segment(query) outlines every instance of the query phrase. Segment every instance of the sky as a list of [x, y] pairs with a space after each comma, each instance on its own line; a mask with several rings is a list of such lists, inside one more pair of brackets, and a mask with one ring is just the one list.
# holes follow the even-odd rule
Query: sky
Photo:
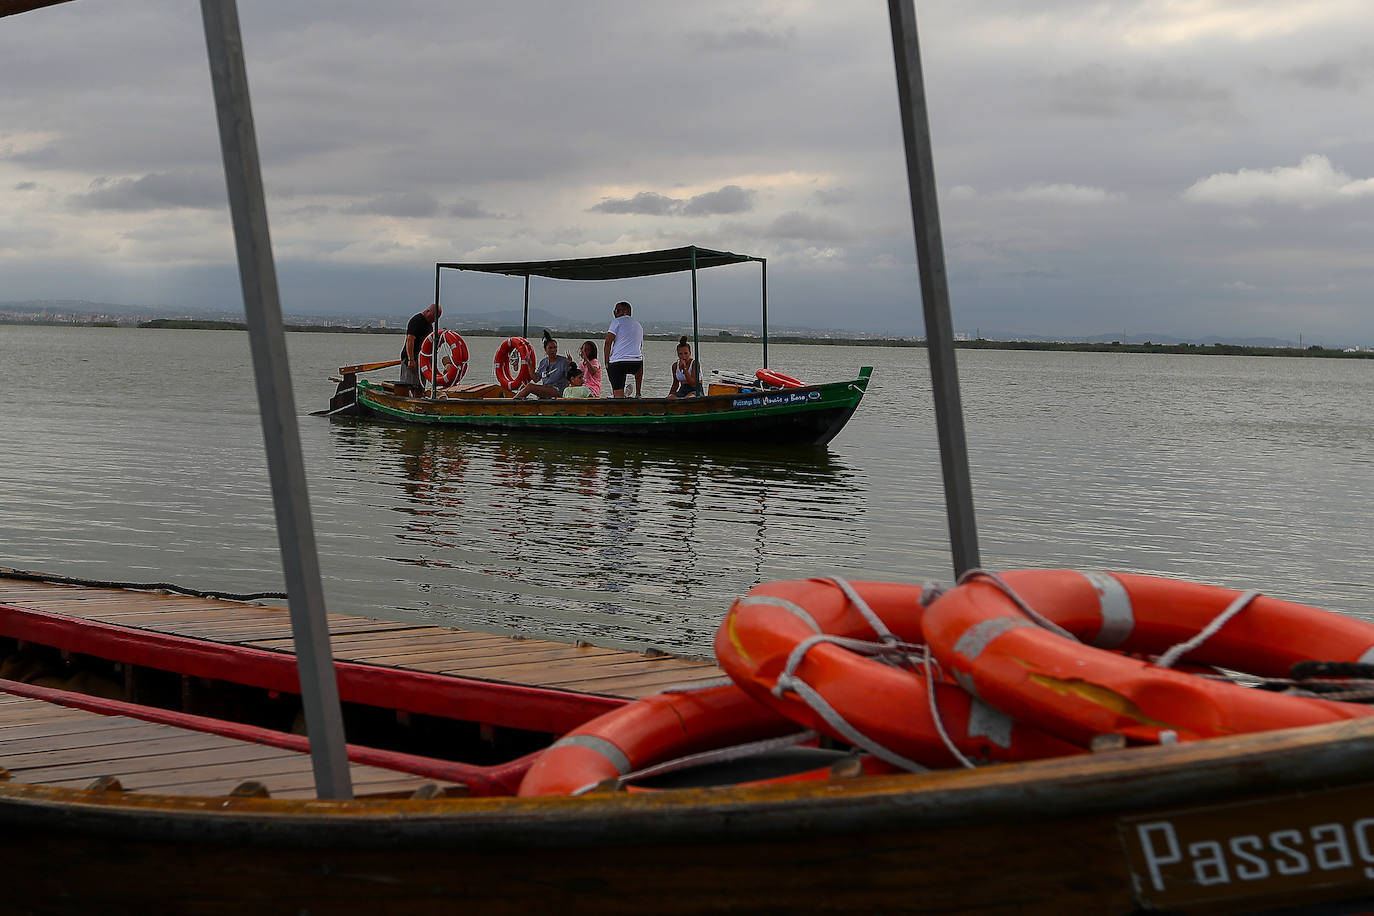
[[[434, 262], [591, 257], [693, 244], [766, 257], [770, 323], [915, 335], [923, 332], [887, 7], [877, 0], [696, 0], [505, 0], [501, 3], [242, 0], [238, 2], [284, 312], [407, 316], [433, 299]], [[965, 334], [1062, 337], [1143, 333], [1191, 338], [1272, 338], [1331, 346], [1374, 345], [1374, 5], [1365, 0], [935, 0], [916, 3], [955, 330]], [[79, 0], [0, 21], [0, 301], [71, 299], [205, 309], [241, 309], [199, 6], [186, 0]], [[610, 303], [629, 297], [648, 321], [690, 320], [690, 279], [677, 276], [620, 288], [534, 280], [533, 305], [576, 318], [609, 319]], [[703, 322], [756, 321], [760, 283], [756, 264], [700, 274]], [[445, 274], [446, 316], [521, 306], [522, 281], [474, 282], [469, 274]]]

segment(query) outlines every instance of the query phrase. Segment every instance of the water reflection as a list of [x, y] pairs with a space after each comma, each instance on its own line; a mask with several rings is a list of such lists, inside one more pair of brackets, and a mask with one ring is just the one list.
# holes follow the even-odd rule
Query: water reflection
[[[731, 599], [758, 582], [784, 572], [790, 557], [826, 555], [830, 543], [862, 541], [863, 483], [849, 465], [826, 450], [783, 452], [755, 447], [695, 447], [674, 443], [535, 434], [519, 435], [345, 422], [330, 426], [331, 451], [351, 478], [344, 490], [367, 484], [368, 502], [390, 516], [390, 560], [415, 569], [407, 578], [424, 585], [423, 611], [468, 625], [522, 628], [580, 638], [641, 640], [653, 633], [660, 644], [681, 649], [701, 640]], [[683, 623], [699, 619], [697, 632]]]

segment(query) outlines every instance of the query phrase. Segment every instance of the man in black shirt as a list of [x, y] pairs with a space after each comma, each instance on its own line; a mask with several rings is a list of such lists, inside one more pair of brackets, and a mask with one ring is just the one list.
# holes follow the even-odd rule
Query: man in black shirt
[[424, 384], [419, 375], [419, 353], [425, 338], [432, 333], [435, 321], [443, 312], [438, 304], [432, 304], [420, 312], [411, 317], [407, 325], [405, 342], [400, 354], [401, 361], [400, 384], [411, 387], [413, 396], [424, 396]]

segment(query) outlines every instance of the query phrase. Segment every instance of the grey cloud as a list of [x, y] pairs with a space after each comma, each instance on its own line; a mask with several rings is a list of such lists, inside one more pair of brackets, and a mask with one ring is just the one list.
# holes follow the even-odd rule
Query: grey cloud
[[849, 188], [836, 188], [834, 189], [819, 189], [813, 193], [812, 198], [818, 204], [824, 206], [834, 206], [851, 202], [854, 198], [854, 194]]
[[1098, 64], [1090, 64], [1072, 71], [1059, 74], [1051, 79], [1050, 109], [1069, 114], [1090, 117], [1118, 117], [1124, 115], [1134, 106], [1144, 104], [1171, 107], [1207, 107], [1210, 111], [1231, 104], [1232, 96], [1229, 90], [1209, 84], [1199, 77], [1156, 70], [1134, 73]]
[[422, 191], [412, 191], [378, 195], [368, 200], [351, 205], [343, 212], [354, 215], [372, 215], [408, 218], [423, 218], [436, 216], [439, 212], [439, 203], [432, 195]]
[[462, 219], [500, 219], [502, 215], [487, 211], [477, 200], [458, 200], [445, 209], [446, 215]]
[[643, 191], [628, 199], [606, 199], [591, 207], [588, 211], [616, 214], [628, 214], [662, 216], [684, 216], [691, 217], [742, 213], [752, 210], [756, 192], [736, 185], [727, 185], [715, 191], [703, 193], [684, 200], [652, 192]]
[[18, 191], [30, 191], [39, 189], [37, 183], [30, 181], [22, 181], [12, 186], [12, 189]]
[[656, 193], [647, 191], [638, 193], [635, 197], [627, 199], [606, 199], [590, 208], [589, 211], [617, 214], [659, 215], [669, 215], [681, 204], [679, 200]]
[[680, 215], [689, 216], [720, 215], [746, 212], [752, 209], [756, 192], [742, 188], [736, 185], [727, 185], [716, 191], [704, 193], [693, 197], [680, 207]]
[[765, 29], [756, 26], [732, 30], [698, 31], [688, 36], [694, 48], [705, 51], [723, 51], [773, 49], [782, 49], [790, 46], [796, 41], [796, 30], [791, 28], [781, 29]]
[[0, 147], [0, 159], [17, 163], [40, 165], [56, 163], [59, 157], [57, 150], [51, 146], [44, 146], [31, 149], [18, 150], [11, 146]]
[[209, 209], [225, 208], [227, 201], [223, 178], [218, 175], [182, 172], [149, 173], [140, 178], [98, 178], [91, 182], [88, 193], [73, 196], [72, 202], [77, 208], [103, 210], [135, 211], [174, 208]]
[[1374, 49], [1364, 48], [1354, 54], [1344, 57], [1331, 57], [1311, 65], [1283, 70], [1277, 74], [1280, 79], [1306, 88], [1321, 89], [1359, 90], [1374, 74]]
[[852, 234], [839, 221], [826, 217], [818, 217], [798, 211], [789, 211], [778, 216], [769, 226], [765, 233], [767, 237], [815, 242], [833, 243], [847, 241]]

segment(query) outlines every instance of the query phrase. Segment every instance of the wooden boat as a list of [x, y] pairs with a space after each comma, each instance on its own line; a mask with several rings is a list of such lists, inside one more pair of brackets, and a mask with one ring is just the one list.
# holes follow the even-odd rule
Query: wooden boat
[[[268, 912], [447, 911], [457, 898], [503, 913], [546, 908], [551, 897], [574, 912], [638, 912], [650, 896], [664, 912], [801, 910], [1030, 913], [1249, 912], [1322, 902], [1322, 913], [1356, 913], [1374, 890], [1374, 822], [1364, 807], [1374, 801], [1367, 763], [1374, 751], [1374, 721], [1369, 719], [1179, 745], [1109, 750], [1086, 756], [895, 776], [852, 776], [841, 769], [828, 781], [524, 799], [511, 795], [533, 753], [483, 765], [353, 742], [351, 760], [436, 780], [435, 790], [411, 798], [388, 794], [343, 801], [221, 794], [206, 798], [113, 789], [108, 779], [83, 790], [0, 781], [0, 816], [6, 857], [23, 880], [10, 883], [4, 910], [51, 912], [226, 912], [249, 904]], [[0, 681], [0, 704], [27, 696], [112, 717], [133, 717], [298, 750], [305, 738], [243, 721], [253, 696], [296, 689], [291, 656], [9, 606], [0, 607], [0, 643], [41, 656], [120, 665], [126, 700]], [[439, 730], [456, 748], [475, 723], [543, 734], [541, 744], [624, 701], [352, 663], [338, 663], [340, 691], [358, 724], [367, 720], [363, 705], [451, 722]], [[228, 719], [173, 708], [194, 701]], [[168, 704], [156, 704], [159, 677], [172, 684]], [[205, 696], [189, 697], [180, 685], [189, 678]]]
[[469, 428], [543, 431], [682, 439], [701, 443], [742, 442], [824, 445], [837, 436], [857, 408], [868, 385], [871, 367], [863, 367], [855, 379], [787, 389], [752, 388], [694, 398], [560, 399], [545, 400], [474, 396], [479, 390], [444, 392], [438, 398], [417, 398], [387, 390], [389, 386], [364, 380], [354, 382], [353, 395], [359, 414], [404, 423]]
[[[426, 397], [413, 397], [409, 387], [360, 379], [362, 373], [397, 365], [389, 361], [341, 367], [337, 388], [327, 410], [318, 412], [330, 416], [361, 416], [406, 423], [466, 428], [555, 431], [587, 434], [669, 438], [713, 444], [724, 441], [824, 445], [838, 435], [863, 398], [873, 369], [864, 366], [855, 379], [781, 387], [751, 378], [710, 385], [702, 391], [703, 397], [669, 398], [514, 400], [500, 384], [479, 384], [441, 389], [436, 384]], [[530, 277], [566, 280], [604, 281], [679, 272], [692, 272], [694, 352], [700, 354], [695, 274], [700, 269], [752, 262], [767, 262], [757, 257], [688, 246], [681, 248], [604, 257], [542, 261], [490, 263], [437, 263], [436, 290], [441, 272], [448, 269], [524, 277], [527, 336]], [[767, 308], [763, 309], [762, 377], [768, 378]]]
[[[577, 797], [349, 798], [331, 794], [327, 767], [316, 765], [320, 798], [304, 801], [243, 795], [200, 798], [116, 791], [108, 781], [84, 790], [0, 782], [0, 835], [9, 876], [0, 909], [24, 913], [451, 912], [457, 905], [494, 912], [788, 911], [979, 913], [1295, 912], [1354, 915], [1374, 906], [1374, 773], [1374, 721], [1365, 719], [1170, 745], [1117, 748], [1105, 741], [1090, 755], [891, 776], [853, 776], [843, 767], [827, 780], [644, 793], [595, 791]], [[204, 0], [205, 16], [254, 344], [262, 346], [260, 397], [270, 444], [294, 438], [288, 383], [271, 349], [284, 353], [265, 223], [232, 0]], [[957, 468], [963, 449], [953, 396], [952, 343], [933, 191], [913, 10], [909, 0], [891, 0], [892, 24], [951, 519], [959, 515], [968, 492]], [[311, 568], [302, 559], [300, 513], [281, 512], [282, 540], [304, 695], [314, 691], [322, 714], [311, 722], [311, 754], [329, 756], [329, 677], [318, 677]], [[301, 509], [288, 480], [303, 476], [296, 454], [269, 450], [279, 506]], [[956, 569], [968, 569], [977, 547], [970, 527], [952, 523]], [[0, 5], [3, 14], [45, 4], [41, 1]]]

